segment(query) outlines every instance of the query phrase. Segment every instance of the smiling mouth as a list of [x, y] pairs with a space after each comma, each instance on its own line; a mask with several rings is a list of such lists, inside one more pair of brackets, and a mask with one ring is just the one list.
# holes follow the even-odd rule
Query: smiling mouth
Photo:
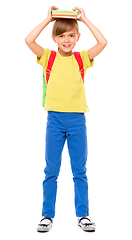
[[62, 46], [68, 48], [72, 45], [67, 44], [68, 45], [64, 45]]

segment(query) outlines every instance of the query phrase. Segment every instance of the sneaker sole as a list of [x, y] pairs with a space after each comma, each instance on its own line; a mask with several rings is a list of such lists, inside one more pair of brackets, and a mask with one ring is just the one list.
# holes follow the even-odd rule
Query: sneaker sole
[[37, 232], [42, 233], [49, 232], [51, 230], [52, 226], [50, 227], [39, 227], [37, 228]]
[[78, 225], [83, 231], [88, 232], [95, 232], [96, 229], [94, 228], [82, 228], [81, 225], [78, 224]]

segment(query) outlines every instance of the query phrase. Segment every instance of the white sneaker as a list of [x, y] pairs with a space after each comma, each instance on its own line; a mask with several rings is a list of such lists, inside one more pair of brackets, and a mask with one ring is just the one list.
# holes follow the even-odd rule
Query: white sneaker
[[96, 229], [95, 223], [91, 222], [91, 220], [87, 217], [81, 217], [83, 218], [78, 218], [78, 226], [80, 226], [81, 227], [83, 231], [92, 232], [94, 232]]
[[51, 218], [45, 217], [40, 221], [39, 225], [38, 223], [37, 232], [47, 232], [51, 230], [49, 229], [51, 229], [53, 224], [53, 220]]

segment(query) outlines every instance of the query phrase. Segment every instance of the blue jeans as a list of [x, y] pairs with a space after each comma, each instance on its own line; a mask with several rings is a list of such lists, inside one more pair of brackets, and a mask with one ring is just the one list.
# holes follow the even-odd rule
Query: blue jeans
[[71, 162], [71, 167], [73, 175], [74, 186], [75, 196], [75, 202], [76, 216], [81, 217], [89, 215], [88, 192], [88, 183], [86, 174], [87, 148], [87, 140], [86, 121], [84, 113], [69, 113], [57, 112], [49, 111], [47, 119], [46, 138], [46, 147], [45, 152], [46, 166], [44, 171], [45, 175], [45, 179], [43, 183], [43, 205], [42, 216], [47, 217], [54, 218], [55, 214], [55, 207], [57, 188], [57, 179], [59, 175], [62, 157], [62, 153], [65, 142], [67, 140], [68, 149]]

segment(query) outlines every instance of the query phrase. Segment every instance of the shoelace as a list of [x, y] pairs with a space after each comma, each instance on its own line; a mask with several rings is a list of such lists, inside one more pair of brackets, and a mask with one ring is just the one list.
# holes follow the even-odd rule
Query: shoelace
[[82, 222], [83, 225], [88, 226], [95, 225], [95, 224], [91, 222], [92, 223], [87, 223], [83, 224]]
[[[84, 217], [80, 219], [79, 222], [80, 223], [85, 226], [91, 226], [91, 225], [95, 226], [95, 223], [91, 222], [90, 219], [86, 218], [88, 217]], [[89, 221], [89, 223], [83, 223], [82, 220], [85, 219]]]
[[39, 224], [39, 226], [43, 226], [46, 227], [50, 224]]
[[46, 219], [51, 221], [51, 223], [47, 224], [44, 223], [40, 223], [39, 226], [42, 226], [46, 227], [50, 225], [50, 224], [54, 222], [51, 220], [53, 219], [47, 217], [43, 218], [40, 222], [44, 221], [42, 220], [46, 220]]

